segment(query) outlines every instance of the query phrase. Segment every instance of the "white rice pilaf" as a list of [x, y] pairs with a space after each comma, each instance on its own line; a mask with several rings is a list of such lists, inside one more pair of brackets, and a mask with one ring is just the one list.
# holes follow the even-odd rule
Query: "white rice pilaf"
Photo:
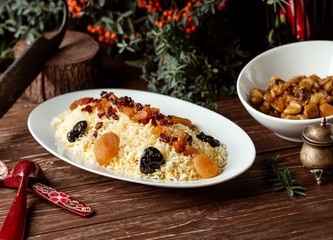
[[[111, 132], [115, 133], [120, 139], [118, 155], [112, 159], [109, 164], [104, 167], [137, 177], [168, 181], [170, 182], [199, 180], [200, 178], [195, 169], [193, 163], [193, 156], [186, 156], [182, 153], [176, 152], [173, 146], [159, 140], [159, 136], [150, 132], [155, 128], [151, 120], [146, 124], [134, 122], [124, 113], [119, 111], [116, 105], [112, 105], [117, 111], [119, 119], [115, 120], [111, 117], [107, 118], [106, 116], [98, 117], [98, 113], [95, 107], [92, 112], [82, 111], [83, 106], [79, 106], [73, 110], [68, 110], [52, 120], [56, 137], [75, 154], [80, 156], [89, 161], [97, 163], [94, 154], [94, 144], [99, 137], [106, 133]], [[197, 153], [206, 153], [217, 163], [220, 175], [223, 171], [227, 162], [227, 156], [226, 147], [222, 145], [213, 148], [207, 142], [203, 142], [196, 137], [198, 133], [195, 128], [191, 129], [181, 124], [174, 124], [169, 126], [172, 131], [182, 130], [192, 136], [192, 145], [196, 150]], [[144, 151], [147, 147], [155, 147], [161, 152], [166, 162], [152, 174], [142, 174], [139, 167], [141, 157]], [[67, 141], [67, 134], [73, 127], [78, 122], [83, 120], [87, 121], [87, 128], [82, 136], [74, 142]], [[97, 131], [97, 139], [95, 135], [96, 131], [95, 127], [98, 122], [103, 122], [103, 126]]]

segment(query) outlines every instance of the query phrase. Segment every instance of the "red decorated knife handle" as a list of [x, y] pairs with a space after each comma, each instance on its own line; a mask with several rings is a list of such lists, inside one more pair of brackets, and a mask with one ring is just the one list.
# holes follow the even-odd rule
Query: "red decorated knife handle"
[[59, 206], [75, 213], [79, 215], [84, 217], [92, 215], [94, 211], [92, 208], [83, 203], [78, 200], [73, 198], [66, 194], [56, 190], [55, 189], [38, 182], [36, 182], [32, 184], [31, 183], [30, 187], [33, 192], [38, 195], [46, 199]]
[[19, 240], [23, 239], [25, 228], [26, 216], [27, 188], [28, 176], [23, 176], [12, 204], [0, 230], [0, 240]]

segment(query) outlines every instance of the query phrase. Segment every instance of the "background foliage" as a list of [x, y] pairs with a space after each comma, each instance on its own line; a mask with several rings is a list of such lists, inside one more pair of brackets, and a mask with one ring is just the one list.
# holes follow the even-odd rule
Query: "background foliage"
[[[239, 16], [249, 16], [253, 13], [247, 11], [244, 15], [238, 8], [236, 17], [235, 10], [230, 11], [233, 5], [238, 4], [236, 0], [231, 1], [221, 0], [161, 0], [150, 1], [140, 0], [101, 0], [97, 1], [89, 0], [68, 0], [67, 4], [71, 14], [71, 29], [88, 32], [98, 41], [106, 54], [131, 60], [141, 60], [137, 62], [142, 69], [142, 78], [146, 80], [150, 91], [166, 94], [209, 107], [214, 107], [212, 97], [235, 94], [235, 84], [238, 73], [242, 66], [247, 61], [248, 51], [244, 49], [244, 41], [240, 40], [242, 33], [248, 34], [245, 29], [247, 22], [239, 21]], [[0, 35], [1, 39], [0, 48], [1, 53], [0, 57], [2, 62], [10, 55], [12, 47], [17, 40], [24, 39], [30, 44], [41, 32], [57, 29], [60, 24], [62, 15], [62, 2], [58, 0], [54, 1], [27, 0], [2, 0], [0, 4]], [[242, 3], [243, 11], [249, 5]], [[238, 32], [234, 29], [243, 29]]]

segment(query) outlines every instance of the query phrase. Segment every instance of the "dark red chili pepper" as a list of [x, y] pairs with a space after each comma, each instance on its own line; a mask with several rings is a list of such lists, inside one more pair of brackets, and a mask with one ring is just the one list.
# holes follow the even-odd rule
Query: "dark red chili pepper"
[[[308, 0], [304, 1], [305, 0], [288, 0], [287, 12], [288, 14], [288, 21], [291, 22], [294, 35], [296, 35], [296, 39], [299, 41], [300, 40], [309, 40], [311, 35], [310, 25], [308, 16], [304, 10], [304, 4], [307, 4]], [[295, 2], [296, 4], [296, 22], [295, 19]], [[296, 25], [296, 34], [295, 31], [295, 23]], [[306, 32], [306, 37], [305, 34], [305, 30]]]

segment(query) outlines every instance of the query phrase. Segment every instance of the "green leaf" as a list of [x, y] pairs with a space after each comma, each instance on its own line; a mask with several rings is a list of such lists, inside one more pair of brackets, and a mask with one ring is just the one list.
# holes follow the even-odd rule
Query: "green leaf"
[[292, 178], [290, 173], [288, 169], [284, 169], [283, 171], [285, 178], [286, 184], [287, 186], [291, 186], [292, 184]]
[[291, 197], [295, 196], [294, 195], [294, 191], [290, 189], [287, 189], [288, 195]]
[[303, 192], [296, 190], [294, 190], [294, 193], [305, 196], [307, 195]]
[[192, 18], [193, 23], [198, 26], [199, 24], [199, 22], [198, 17], [194, 16]]
[[125, 18], [128, 17], [133, 14], [133, 11], [129, 10], [130, 11], [127, 11], [120, 15], [117, 20], [119, 22]]
[[125, 34], [124, 33], [123, 29], [120, 23], [117, 23], [116, 25], [118, 33], [121, 35]]
[[291, 186], [290, 188], [293, 190], [298, 189], [302, 190], [306, 190], [306, 188], [296, 185], [297, 186]]
[[277, 177], [278, 178], [269, 179], [269, 181], [272, 181], [274, 186], [279, 186], [274, 189], [277, 190], [283, 190], [283, 189], [287, 190], [287, 194], [292, 197], [296, 194], [302, 195], [305, 196], [306, 194], [301, 191], [306, 191], [306, 189], [305, 188], [300, 186], [292, 177], [290, 171], [286, 168], [279, 170], [275, 167], [275, 162], [277, 159], [279, 155], [275, 155], [270, 161], [265, 161], [263, 162], [268, 162], [272, 163], [270, 164], [274, 173]]
[[26, 41], [29, 46], [34, 40], [35, 39], [33, 34], [30, 32], [29, 31], [26, 37]]
[[283, 171], [279, 171], [281, 172], [278, 172], [278, 174], [279, 180], [284, 184], [282, 185], [288, 186], [286, 177]]
[[103, 7], [105, 4], [105, 0], [98, 0], [98, 3], [100, 7]]
[[12, 27], [7, 27], [7, 30], [10, 32], [16, 32], [16, 28]]
[[5, 24], [6, 25], [16, 26], [17, 22], [13, 19], [8, 19], [4, 22]]

